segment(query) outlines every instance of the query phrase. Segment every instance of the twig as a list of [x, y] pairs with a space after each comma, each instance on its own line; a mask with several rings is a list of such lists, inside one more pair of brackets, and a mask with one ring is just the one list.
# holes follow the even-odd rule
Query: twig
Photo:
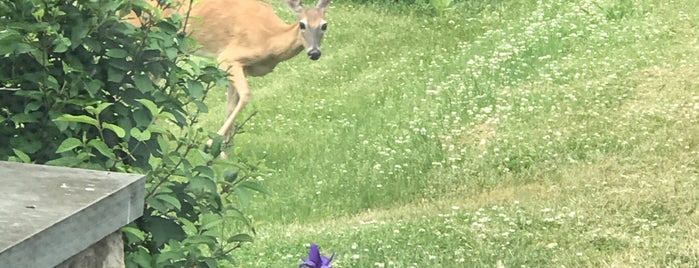
[[238, 133], [240, 129], [241, 131], [243, 127], [253, 116], [255, 116], [257, 113], [257, 111], [254, 111], [253, 113], [249, 115], [246, 119], [242, 121], [239, 125], [235, 126], [234, 133]]
[[193, 5], [194, 0], [190, 0], [189, 2], [188, 9], [186, 14], [184, 23], [182, 31], [186, 34], [186, 30], [190, 16], [190, 15]]

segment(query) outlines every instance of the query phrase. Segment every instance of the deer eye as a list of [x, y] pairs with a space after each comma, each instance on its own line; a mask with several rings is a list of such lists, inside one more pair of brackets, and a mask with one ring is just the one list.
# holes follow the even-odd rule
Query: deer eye
[[324, 31], [328, 30], [327, 29], [327, 23], [323, 23], [321, 26], [321, 30]]
[[306, 27], [305, 23], [301, 22], [299, 23], [300, 27], [301, 30], [305, 30], [306, 28]]

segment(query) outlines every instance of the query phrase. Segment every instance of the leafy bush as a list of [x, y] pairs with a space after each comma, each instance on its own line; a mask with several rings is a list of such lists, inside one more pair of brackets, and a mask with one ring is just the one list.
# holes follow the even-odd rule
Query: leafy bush
[[[227, 85], [227, 74], [218, 69], [214, 61], [189, 56], [195, 45], [181, 30], [185, 16], [175, 15], [163, 20], [144, 1], [122, 0], [17, 0], [0, 2], [0, 133], [0, 160], [4, 160], [145, 174], [147, 181], [145, 215], [124, 229], [128, 267], [216, 267], [220, 262], [233, 262], [229, 253], [252, 238], [247, 233], [254, 232], [250, 222], [236, 206], [237, 193], [247, 190], [264, 191], [263, 187], [247, 179], [258, 175], [258, 164], [238, 156], [234, 161], [215, 159], [220, 151], [221, 137], [197, 125], [198, 118], [208, 110], [204, 101], [210, 89]], [[149, 14], [139, 28], [122, 20], [132, 10], [139, 14]], [[211, 137], [214, 141], [211, 151], [204, 150], [204, 142]]]

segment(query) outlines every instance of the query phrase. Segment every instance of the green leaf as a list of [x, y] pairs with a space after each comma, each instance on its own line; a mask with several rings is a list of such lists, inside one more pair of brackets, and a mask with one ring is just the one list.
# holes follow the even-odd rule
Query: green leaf
[[27, 103], [24, 108], [24, 113], [27, 114], [31, 112], [33, 112], [41, 108], [43, 104], [41, 102], [37, 101], [32, 101], [28, 103]]
[[169, 60], [174, 60], [177, 55], [179, 51], [175, 48], [171, 48], [171, 47], [169, 48], [165, 48], [165, 53]]
[[204, 95], [204, 87], [203, 87], [201, 82], [193, 80], [189, 80], [188, 82], [187, 80], [187, 90], [190, 96], [191, 96], [196, 99], [201, 99]]
[[171, 207], [165, 202], [159, 199], [153, 198], [148, 198], [147, 200], [146, 198], [146, 203], [148, 206], [161, 213], [164, 214], [169, 212]]
[[126, 226], [121, 228], [121, 230], [125, 237], [129, 244], [130, 243], [137, 243], [145, 240], [146, 238], [146, 233], [139, 229], [131, 226]]
[[114, 58], [125, 58], [129, 55], [128, 54], [124, 49], [116, 48], [112, 48], [114, 49], [108, 49], [105, 54], [107, 56]]
[[228, 238], [227, 242], [231, 243], [234, 242], [252, 242], [254, 241], [253, 237], [247, 234], [240, 233], [229, 238]]
[[138, 109], [132, 112], [133, 121], [135, 122], [135, 127], [144, 128], [149, 128], [150, 125], [151, 127], [152, 120], [151, 122], [152, 117], [150, 115], [149, 111], [146, 110], [148, 109]]
[[120, 72], [124, 75], [133, 71], [134, 63], [124, 58], [111, 58], [107, 60], [104, 61], [107, 62], [108, 66], [112, 67]]
[[159, 255], [157, 257], [155, 267], [185, 267], [182, 262], [186, 257], [186, 251], [181, 249], [181, 244], [176, 247], [172, 246], [178, 241], [170, 241], [169, 246], [171, 247], [169, 251], [164, 251]]
[[106, 11], [110, 12], [116, 10], [120, 7], [120, 3], [123, 3], [119, 1], [109, 1], [105, 3], [100, 1], [100, 7]]
[[260, 184], [256, 182], [248, 181], [244, 181], [238, 186], [245, 188], [259, 192], [259, 193], [268, 194], [268, 192], [266, 188]]
[[223, 173], [224, 180], [231, 183], [235, 182], [238, 177], [239, 172], [236, 170], [226, 169]]
[[82, 141], [72, 137], [66, 139], [61, 143], [56, 151], [56, 153], [60, 153], [68, 151], [73, 149], [83, 144]]
[[217, 191], [217, 187], [216, 183], [213, 179], [201, 176], [196, 176], [190, 179], [188, 188], [193, 191], [196, 192], [207, 192], [216, 193]]
[[27, 44], [19, 43], [21, 44], [16, 44], [15, 53], [17, 54], [32, 53], [37, 52], [37, 49]]
[[236, 194], [236, 197], [239, 205], [243, 207], [245, 207], [249, 204], [251, 197], [250, 191], [237, 187], [233, 189]]
[[166, 194], [159, 194], [153, 197], [154, 198], [160, 200], [171, 206], [172, 208], [176, 208], [178, 210], [182, 209], [181, 208], [181, 204], [178, 199], [173, 196]]
[[176, 118], [172, 113], [163, 111], [158, 114], [156, 118], [160, 120], [168, 120], [176, 122], [179, 124], [181, 124], [181, 122], [177, 120], [180, 118]]
[[29, 133], [26, 135], [18, 136], [10, 138], [10, 143], [12, 147], [20, 150], [25, 153], [29, 154], [33, 154], [38, 152], [43, 146], [41, 141], [40, 141], [35, 133]]
[[214, 171], [211, 167], [207, 166], [198, 166], [194, 168], [194, 170], [207, 177], [212, 178], [215, 176]]
[[156, 24], [156, 25], [163, 30], [164, 33], [176, 34], [179, 31], [179, 27], [171, 22], [167, 21], [161, 21]]
[[129, 253], [125, 255], [126, 261], [125, 259], [126, 268], [152, 268], [152, 260], [157, 257], [149, 254], [145, 248], [141, 247], [136, 249], [139, 251]]
[[161, 126], [162, 125], [151, 124], [148, 128], [148, 130], [152, 133], [170, 133], [168, 128]]
[[137, 101], [143, 105], [150, 111], [152, 116], [155, 117], [160, 113], [158, 107], [153, 101], [146, 99], [136, 99], [136, 101]]
[[146, 218], [145, 230], [151, 232], [152, 236], [153, 242], [155, 242], [155, 247], [160, 247], [172, 239], [173, 240], [180, 241], [184, 239], [186, 235], [181, 226], [178, 225], [174, 220], [170, 219], [163, 218], [159, 216], [150, 216]]
[[163, 154], [166, 154], [170, 152], [170, 150], [171, 150], [169, 141], [165, 139], [163, 135], [158, 135], [157, 137], [157, 141], [160, 149]]
[[97, 92], [104, 86], [103, 82], [102, 82], [98, 80], [92, 80], [86, 85], [86, 89], [91, 97], [94, 97]]
[[20, 33], [15, 30], [11, 29], [6, 29], [8, 30], [3, 29], [0, 33], [0, 55], [5, 55], [14, 52], [19, 44], [22, 44], [23, 37]]
[[196, 153], [205, 163], [209, 163], [209, 162], [214, 160], [216, 158], [204, 149], [207, 149], [205, 148], [200, 148], [202, 149], [196, 148], [198, 149], [194, 149], [194, 153]]
[[231, 266], [236, 267], [238, 267], [237, 263], [233, 257], [231, 255], [233, 254], [226, 254], [223, 256], [219, 256], [218, 259], [220, 261], [224, 261], [228, 262]]
[[211, 145], [208, 149], [211, 154], [215, 157], [219, 156], [221, 152], [223, 140], [223, 136], [216, 134], [218, 133], [211, 132], [209, 136], [209, 137], [212, 141]]
[[49, 76], [46, 76], [45, 85], [46, 86], [50, 89], [55, 89], [57, 90], [61, 88], [61, 86], [58, 81], [58, 80], [55, 76], [51, 75], [47, 75]]
[[204, 230], [204, 231], [213, 229], [217, 227], [220, 227], [223, 222], [223, 219], [221, 218], [215, 220], [207, 222], [207, 223], [201, 226], [200, 230]]
[[43, 17], [45, 13], [45, 9], [41, 8], [37, 8], [32, 14], [37, 20], [41, 20]]
[[204, 264], [205, 264], [207, 268], [216, 268], [220, 267], [216, 259], [211, 257], [207, 257], [203, 258], [203, 263], [200, 260], [200, 264]]
[[112, 103], [100, 103], [95, 107], [91, 106], [85, 107], [85, 110], [89, 112], [90, 114], [95, 115], [99, 115], [103, 110], [112, 105], [114, 104]]
[[77, 116], [68, 114], [63, 114], [55, 119], [56, 121], [73, 122], [83, 123], [92, 125], [96, 127], [100, 127], [97, 120], [86, 115], [81, 115]]
[[31, 114], [25, 113], [21, 113], [23, 114], [16, 114], [11, 116], [10, 119], [12, 121], [16, 123], [33, 123], [38, 122], [38, 119], [34, 116]]
[[71, 34], [71, 40], [72, 44], [71, 48], [74, 49], [81, 44], [83, 39], [86, 37], [89, 32], [89, 28], [90, 26], [86, 21], [82, 21], [82, 20], [77, 23], [71, 26], [72, 29]]
[[125, 130], [122, 128], [116, 125], [109, 123], [105, 123], [107, 122], [103, 123], [102, 124], [103, 128], [106, 129], [112, 130], [119, 138], [124, 138], [126, 134]]
[[114, 68], [108, 68], [107, 73], [107, 77], [109, 82], [121, 83], [122, 81], [124, 76], [124, 72], [121, 70]]
[[88, 141], [88, 145], [93, 147], [95, 149], [101, 154], [109, 158], [110, 159], [114, 159], [117, 157], [116, 156], [112, 150], [101, 140], [95, 139]]
[[143, 142], [141, 141], [146, 141], [151, 139], [151, 132], [148, 130], [147, 129], [142, 132], [137, 128], [132, 128], [130, 131], [130, 135], [137, 140]]
[[194, 100], [193, 102], [197, 107], [198, 110], [203, 113], [207, 113], [209, 112], [209, 108], [208, 107], [205, 103], [204, 101], [198, 100]]
[[137, 74], [133, 76], [134, 83], [135, 85], [138, 90], [143, 93], [147, 93], [153, 91], [154, 89], [153, 84], [150, 78], [144, 74]]
[[62, 53], [67, 51], [71, 45], [71, 40], [65, 37], [55, 38], [52, 44], [55, 46], [53, 50], [53, 52], [58, 53]]
[[83, 162], [83, 161], [80, 157], [76, 156], [67, 156], [55, 159], [46, 162], [45, 164], [47, 165], [54, 166], [73, 167], [77, 166]]
[[200, 226], [199, 230], [209, 230], [215, 227], [217, 227], [221, 225], [223, 221], [223, 219], [220, 215], [212, 213], [208, 213], [200, 215], [200, 221], [199, 219]]
[[12, 149], [14, 153], [19, 159], [20, 160], [24, 163], [30, 163], [31, 161], [30, 157], [25, 153], [21, 151], [14, 148]]
[[205, 245], [212, 246], [216, 246], [217, 242], [216, 238], [212, 236], [208, 235], [190, 235], [185, 239], [184, 243], [186, 244]]

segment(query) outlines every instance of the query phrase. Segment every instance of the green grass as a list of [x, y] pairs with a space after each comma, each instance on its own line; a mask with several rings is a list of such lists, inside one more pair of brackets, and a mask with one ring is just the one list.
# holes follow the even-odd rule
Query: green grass
[[[268, 76], [250, 79], [254, 98], [244, 113], [258, 112], [234, 142], [245, 155], [263, 160], [270, 173], [259, 178], [272, 194], [256, 197], [246, 210], [257, 222], [257, 241], [234, 253], [241, 267], [296, 267], [312, 241], [319, 244], [323, 253], [337, 252], [335, 267], [595, 267], [699, 267], [699, 189], [699, 12], [697, 0], [662, 2], [638, 0], [566, 1], [506, 1], [483, 5], [458, 3], [435, 17], [417, 13], [380, 11], [363, 5], [335, 4], [328, 12], [329, 27], [321, 60], [313, 63], [301, 56], [281, 64]], [[215, 131], [223, 119], [224, 101], [211, 102], [211, 113], [204, 123]], [[225, 100], [222, 90], [208, 100]]]

